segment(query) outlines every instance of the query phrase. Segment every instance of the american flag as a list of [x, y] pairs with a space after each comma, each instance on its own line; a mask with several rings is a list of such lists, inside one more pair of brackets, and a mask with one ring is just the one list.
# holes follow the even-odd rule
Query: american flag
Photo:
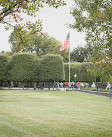
[[67, 48], [67, 47], [70, 43], [70, 38], [69, 40], [70, 36], [70, 33], [68, 33], [66, 38], [65, 39], [63, 46], [60, 48], [60, 52], [61, 52]]

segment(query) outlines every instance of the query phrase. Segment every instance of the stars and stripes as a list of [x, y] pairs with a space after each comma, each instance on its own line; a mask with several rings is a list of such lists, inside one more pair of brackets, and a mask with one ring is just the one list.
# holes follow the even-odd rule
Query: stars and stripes
[[60, 48], [60, 52], [61, 52], [67, 48], [67, 47], [70, 43], [70, 33], [68, 33], [66, 38], [65, 39], [63, 46]]

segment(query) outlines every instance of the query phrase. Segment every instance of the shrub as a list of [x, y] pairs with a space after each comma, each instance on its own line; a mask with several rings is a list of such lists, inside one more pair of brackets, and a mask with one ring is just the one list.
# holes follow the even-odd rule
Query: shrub
[[39, 74], [39, 80], [42, 81], [63, 81], [65, 77], [64, 74], [64, 69], [62, 57], [58, 55], [45, 55], [40, 61], [39, 72], [40, 76]]
[[9, 63], [7, 68], [8, 70], [8, 79], [11, 81], [33, 81], [37, 80], [37, 73], [39, 73], [35, 70], [37, 70], [38, 61], [35, 56], [35, 55], [27, 53], [17, 53], [13, 55]]

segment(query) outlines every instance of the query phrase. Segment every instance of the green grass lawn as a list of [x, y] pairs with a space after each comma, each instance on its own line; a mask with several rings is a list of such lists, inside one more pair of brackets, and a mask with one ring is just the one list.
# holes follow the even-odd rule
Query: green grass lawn
[[85, 93], [72, 91], [37, 91], [19, 90], [21, 91], [15, 90], [0, 90], [0, 137], [112, 137], [112, 102], [109, 98]]

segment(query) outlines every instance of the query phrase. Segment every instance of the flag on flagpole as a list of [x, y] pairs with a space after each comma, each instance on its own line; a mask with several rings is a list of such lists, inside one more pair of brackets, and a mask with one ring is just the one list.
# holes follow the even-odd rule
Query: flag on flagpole
[[60, 52], [61, 52], [67, 48], [67, 47], [70, 43], [70, 33], [68, 33], [66, 38], [65, 39], [63, 46], [60, 48]]

